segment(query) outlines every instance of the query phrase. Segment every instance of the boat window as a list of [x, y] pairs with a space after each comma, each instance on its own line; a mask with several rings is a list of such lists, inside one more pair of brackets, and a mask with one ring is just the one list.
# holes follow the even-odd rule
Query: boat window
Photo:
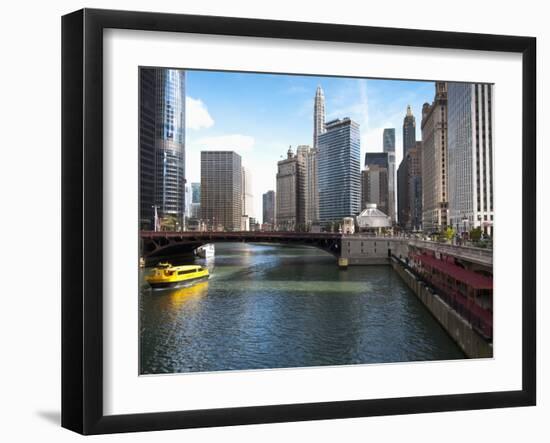
[[188, 274], [191, 273], [196, 272], [196, 269], [192, 269], [188, 270], [184, 270], [178, 271], [178, 275]]

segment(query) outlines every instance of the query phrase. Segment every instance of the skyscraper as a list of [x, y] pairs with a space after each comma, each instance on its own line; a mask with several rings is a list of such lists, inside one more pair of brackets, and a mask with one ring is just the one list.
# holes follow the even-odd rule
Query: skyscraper
[[275, 193], [272, 189], [263, 194], [262, 198], [263, 208], [263, 223], [266, 224], [271, 225], [271, 228], [273, 228], [275, 221]]
[[201, 193], [201, 184], [198, 182], [193, 182], [192, 184], [191, 182], [192, 194], [192, 203], [199, 203], [200, 205]]
[[361, 187], [360, 154], [360, 133], [359, 124], [348, 118], [338, 119], [325, 123], [326, 132], [319, 136], [318, 182], [319, 186], [319, 221], [326, 226], [332, 222], [340, 222], [343, 217], [357, 215], [360, 211]]
[[383, 151], [388, 153], [393, 152], [395, 153], [395, 128], [385, 128], [383, 132]]
[[396, 168], [395, 145], [395, 128], [385, 128], [383, 132], [383, 151], [388, 154], [388, 215], [390, 216], [392, 223], [396, 223], [396, 203], [395, 199], [396, 187]]
[[[365, 170], [362, 171], [362, 185], [361, 210], [365, 209], [367, 203], [376, 203], [379, 210], [387, 214], [389, 210], [389, 180], [388, 173], [390, 165], [389, 160], [389, 153], [385, 152], [369, 152], [365, 154]], [[379, 182], [385, 180], [386, 183]]]
[[155, 208], [161, 219], [174, 218], [175, 224], [172, 228], [182, 228], [185, 210], [185, 71], [181, 70], [156, 68], [140, 68], [140, 87], [139, 110], [140, 132], [139, 136], [140, 152], [139, 172], [140, 176], [140, 224], [142, 229], [153, 229]]
[[421, 142], [417, 142], [414, 147], [409, 149], [405, 157], [401, 162], [397, 172], [398, 214], [398, 221], [400, 226], [406, 229], [421, 229], [422, 213], [422, 190], [421, 159], [422, 149]]
[[435, 82], [435, 96], [432, 104], [424, 103], [422, 110], [422, 185], [423, 190], [422, 195], [422, 224], [425, 231], [432, 232], [445, 230], [448, 223], [448, 182], [447, 178], [448, 164], [447, 142], [448, 138], [447, 123], [447, 84], [443, 82]]
[[416, 140], [416, 127], [415, 118], [412, 112], [411, 106], [408, 104], [406, 115], [404, 118], [403, 127], [403, 158], [405, 158], [407, 151], [415, 146]]
[[201, 151], [201, 218], [208, 228], [214, 230], [237, 231], [241, 229], [242, 206], [242, 168], [240, 155], [232, 151]]
[[249, 168], [242, 166], [242, 197], [243, 201], [242, 206], [243, 216], [251, 217], [254, 218], [255, 216], [253, 201], [253, 195], [252, 176], [251, 172]]
[[184, 187], [185, 191], [184, 193], [185, 209], [184, 214], [186, 219], [190, 217], [191, 206], [192, 196], [192, 192], [190, 184], [186, 183]]
[[318, 147], [318, 140], [319, 136], [325, 132], [325, 98], [323, 90], [320, 85], [317, 88], [315, 97], [314, 102], [314, 117], [313, 140], [313, 147], [317, 149]]
[[318, 222], [319, 217], [318, 192], [318, 150], [306, 145], [301, 145], [297, 147], [297, 155], [303, 163], [304, 181], [304, 221], [307, 230], [314, 223]]
[[449, 210], [450, 220], [452, 227], [460, 231], [467, 231], [473, 228], [482, 228], [487, 234], [492, 235], [493, 225], [493, 136], [492, 132], [493, 120], [492, 104], [493, 92], [493, 86], [489, 84], [448, 83], [448, 118]]
[[389, 167], [389, 157], [388, 153], [384, 152], [367, 152], [365, 155], [365, 167], [376, 165], [388, 169]]
[[422, 229], [422, 191], [423, 187], [421, 162], [423, 153], [421, 141], [417, 141], [414, 148], [409, 149], [407, 153], [407, 162], [408, 184], [409, 197], [410, 219], [410, 223], [408, 227], [413, 230], [418, 230]]
[[406, 157], [402, 159], [397, 171], [397, 199], [398, 223], [401, 228], [406, 228], [410, 220], [410, 205], [408, 183], [407, 158]]
[[200, 206], [201, 196], [200, 187], [200, 183], [193, 182], [195, 183], [191, 183], [191, 198], [190, 213], [190, 217], [196, 219], [200, 218]]
[[278, 170], [276, 178], [276, 221], [278, 230], [285, 231], [293, 231], [303, 229], [305, 224], [305, 202], [304, 159], [303, 155], [294, 154], [290, 145], [287, 154], [287, 158], [278, 162]]
[[139, 110], [139, 191], [140, 217], [140, 229], [149, 230], [154, 229], [155, 182], [155, 129], [156, 95], [157, 93], [156, 82], [157, 73], [155, 69], [145, 69], [141, 68], [139, 72], [140, 77]]
[[361, 201], [361, 208], [362, 210], [366, 208], [368, 204], [375, 203], [378, 209], [386, 214], [388, 210], [388, 168], [376, 164], [372, 164], [362, 171], [361, 179], [362, 183]]

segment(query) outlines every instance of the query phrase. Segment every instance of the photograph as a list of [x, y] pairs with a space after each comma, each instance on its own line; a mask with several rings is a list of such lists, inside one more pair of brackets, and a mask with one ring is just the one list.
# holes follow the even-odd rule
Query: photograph
[[389, 79], [300, 74], [189, 69], [185, 67], [139, 66], [137, 71], [139, 90], [139, 161], [139, 213], [135, 222], [139, 254], [135, 265], [139, 270], [139, 375], [150, 375], [440, 361], [493, 358], [493, 251], [495, 214], [493, 204], [494, 138], [494, 84], [424, 79]]
[[550, 155], [544, 155], [544, 124], [550, 120], [550, 87], [542, 88], [550, 73], [550, 25], [541, 2], [484, 2], [465, 0], [450, 7], [438, 0], [351, 3], [245, 0], [188, 2], [31, 0], [4, 3], [2, 34], [2, 185], [4, 276], [1, 395], [4, 419], [1, 442], [73, 443], [89, 436], [96, 442], [327, 443], [363, 440], [394, 443], [541, 442], [550, 434], [550, 383], [543, 383], [550, 364], [550, 324], [544, 317], [550, 292], [550, 232], [544, 228], [550, 216]]

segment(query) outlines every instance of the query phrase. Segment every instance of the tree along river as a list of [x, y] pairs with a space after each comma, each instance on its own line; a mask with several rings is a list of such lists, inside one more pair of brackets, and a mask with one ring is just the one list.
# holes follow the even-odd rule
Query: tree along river
[[[335, 258], [315, 248], [260, 244], [228, 243], [216, 245], [216, 258], [207, 260], [195, 259], [195, 263], [206, 264], [210, 271], [210, 279], [183, 288], [152, 291], [144, 279], [149, 269], [140, 271], [140, 373], [144, 374], [296, 367], [455, 359], [465, 358], [464, 354], [390, 266], [358, 266], [339, 271]], [[190, 264], [189, 258], [183, 262], [173, 258], [172, 264]]]

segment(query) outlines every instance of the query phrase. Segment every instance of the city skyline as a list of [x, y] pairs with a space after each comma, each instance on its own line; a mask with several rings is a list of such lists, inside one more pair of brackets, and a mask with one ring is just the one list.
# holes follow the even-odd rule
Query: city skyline
[[[288, 146], [313, 145], [314, 100], [318, 86], [324, 91], [326, 120], [349, 117], [360, 124], [361, 158], [368, 152], [383, 152], [383, 130], [389, 127], [399, 128], [402, 123], [405, 107], [410, 104], [415, 114], [420, 114], [422, 104], [433, 96], [434, 81], [414, 82], [406, 81], [289, 75], [199, 71], [186, 71], [186, 176], [187, 182], [200, 182], [200, 150], [231, 150], [241, 154], [243, 166], [251, 170], [254, 196], [254, 213], [262, 214], [260, 195], [276, 187], [277, 162], [286, 156]], [[396, 131], [396, 146], [402, 146], [400, 131]], [[400, 149], [396, 149], [396, 162], [400, 162]], [[421, 138], [417, 127], [417, 139]]]

